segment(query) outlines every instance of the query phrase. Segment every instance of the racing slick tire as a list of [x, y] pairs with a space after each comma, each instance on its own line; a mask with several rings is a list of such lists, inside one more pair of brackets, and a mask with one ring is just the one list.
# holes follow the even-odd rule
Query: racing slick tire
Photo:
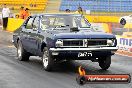
[[106, 70], [110, 67], [111, 63], [111, 56], [106, 56], [108, 57], [104, 57], [100, 58], [98, 62], [99, 62], [99, 66], [103, 69], [101, 70]]
[[19, 41], [18, 40], [17, 49], [17, 54], [18, 60], [23, 61], [28, 61], [30, 56], [30, 55], [23, 47], [21, 42]]
[[125, 25], [126, 23], [126, 21], [123, 17], [120, 21], [121, 26], [122, 25]]
[[53, 70], [54, 60], [53, 62], [53, 57], [49, 51], [47, 47], [46, 46], [43, 50], [43, 54], [42, 59], [43, 67], [45, 71], [52, 71]]

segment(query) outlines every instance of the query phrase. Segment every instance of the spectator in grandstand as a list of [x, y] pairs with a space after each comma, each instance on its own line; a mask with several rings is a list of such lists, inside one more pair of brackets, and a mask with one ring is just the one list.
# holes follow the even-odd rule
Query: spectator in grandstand
[[23, 16], [24, 14], [24, 19], [25, 19], [30, 16], [30, 13], [28, 8], [26, 8], [24, 13]]
[[77, 9], [76, 13], [80, 14], [84, 14], [83, 13], [82, 7], [78, 7], [78, 11]]
[[10, 15], [10, 12], [9, 7], [8, 9], [5, 3], [4, 6], [2, 10], [2, 14], [3, 24], [3, 30], [6, 30], [8, 22], [8, 19]]
[[25, 11], [23, 5], [20, 9], [19, 16], [20, 19], [24, 19], [24, 15]]
[[70, 13], [70, 9], [66, 9], [65, 11], [66, 13]]

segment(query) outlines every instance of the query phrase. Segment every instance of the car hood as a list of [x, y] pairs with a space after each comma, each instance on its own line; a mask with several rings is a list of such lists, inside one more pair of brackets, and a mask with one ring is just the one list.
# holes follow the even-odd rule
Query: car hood
[[79, 31], [81, 32], [77, 32], [63, 33], [58, 33], [54, 34], [54, 37], [58, 39], [76, 39], [74, 38], [81, 39], [88, 39], [99, 38], [103, 39], [107, 38], [105, 39], [114, 38], [116, 37], [112, 34], [100, 32], [93, 32]]

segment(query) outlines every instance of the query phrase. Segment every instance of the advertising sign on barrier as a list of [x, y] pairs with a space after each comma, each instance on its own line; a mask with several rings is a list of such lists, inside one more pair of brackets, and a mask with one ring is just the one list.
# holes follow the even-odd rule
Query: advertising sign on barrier
[[120, 51], [121, 50], [128, 51], [128, 52], [132, 52], [132, 36], [130, 39], [129, 37], [117, 36], [117, 45]]

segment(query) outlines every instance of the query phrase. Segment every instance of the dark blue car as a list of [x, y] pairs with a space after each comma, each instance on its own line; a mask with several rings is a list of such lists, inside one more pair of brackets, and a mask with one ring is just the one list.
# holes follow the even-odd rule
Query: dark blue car
[[81, 15], [71, 14], [44, 14], [42, 15], [35, 15], [28, 17], [28, 18], [23, 24], [23, 25], [14, 32], [13, 38], [13, 42], [17, 50], [18, 59], [21, 61], [28, 61], [30, 56], [38, 56], [42, 57], [43, 66], [46, 71], [51, 71], [53, 68], [55, 63], [62, 61], [79, 60], [90, 60], [94, 62], [99, 62], [99, 66], [104, 70], [108, 69], [110, 67], [111, 61], [111, 56], [114, 55], [114, 52], [117, 51], [117, 46], [116, 48], [117, 42], [116, 38], [114, 35], [102, 32], [101, 33], [101, 29], [93, 28], [85, 17]]

